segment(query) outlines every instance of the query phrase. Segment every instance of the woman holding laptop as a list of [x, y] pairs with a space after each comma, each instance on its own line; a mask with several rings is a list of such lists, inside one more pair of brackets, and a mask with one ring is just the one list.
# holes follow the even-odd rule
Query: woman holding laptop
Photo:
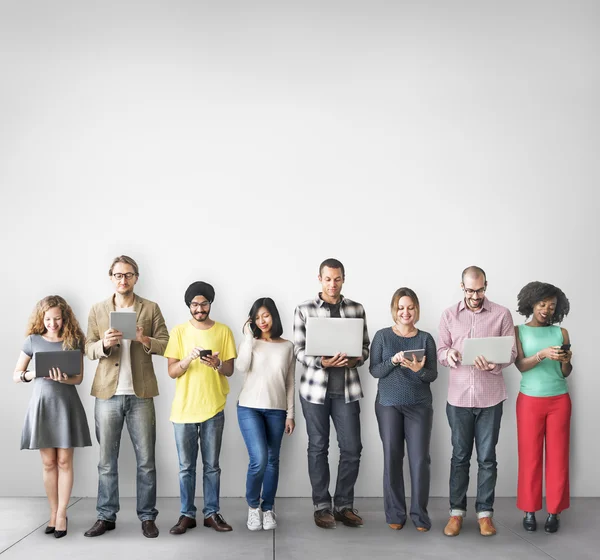
[[539, 282], [531, 282], [522, 288], [518, 295], [518, 312], [525, 317], [531, 317], [530, 321], [516, 328], [517, 356], [515, 364], [522, 376], [516, 408], [517, 421], [519, 466], [518, 473], [517, 507], [524, 512], [523, 526], [528, 531], [535, 531], [537, 527], [535, 512], [542, 508], [542, 487], [544, 454], [545, 450], [546, 505], [549, 513], [545, 525], [546, 533], [555, 533], [559, 527], [559, 514], [570, 506], [569, 479], [569, 451], [571, 404], [566, 378], [572, 372], [570, 342], [567, 330], [558, 326], [570, 310], [569, 300], [560, 289], [550, 284]]
[[65, 350], [83, 350], [85, 338], [71, 308], [61, 296], [48, 296], [37, 303], [28, 324], [25, 341], [15, 369], [13, 378], [15, 382], [28, 383], [34, 380], [33, 393], [29, 404], [21, 436], [21, 449], [39, 449], [42, 457], [44, 486], [50, 505], [50, 521], [44, 532], [60, 538], [67, 534], [67, 509], [73, 485], [73, 453], [75, 447], [92, 446], [86, 415], [75, 386], [81, 383], [83, 376], [83, 353], [79, 374], [70, 376], [53, 367], [45, 378], [46, 373], [27, 369], [37, 352], [55, 352]]
[[417, 328], [414, 324], [419, 320], [420, 306], [416, 292], [404, 286], [395, 292], [391, 301], [391, 310], [394, 326], [377, 331], [371, 345], [370, 373], [379, 380], [375, 407], [384, 453], [384, 505], [386, 521], [392, 529], [401, 530], [406, 522], [406, 505], [403, 472], [404, 445], [406, 440], [411, 478], [411, 490], [412, 494], [410, 516], [418, 531], [424, 532], [432, 528], [427, 509], [430, 485], [430, 442], [433, 414], [430, 385], [437, 377], [436, 344], [430, 334]]
[[246, 499], [249, 507], [247, 525], [250, 531], [276, 529], [277, 523], [273, 509], [279, 474], [279, 458], [281, 443], [284, 432], [291, 435], [295, 428], [294, 415], [294, 395], [295, 361], [293, 344], [281, 337], [283, 330], [278, 310], [273, 300], [267, 297], [255, 300], [243, 329], [245, 337], [239, 348], [236, 366], [245, 376], [237, 407], [239, 426], [249, 453], [249, 462], [246, 485]]

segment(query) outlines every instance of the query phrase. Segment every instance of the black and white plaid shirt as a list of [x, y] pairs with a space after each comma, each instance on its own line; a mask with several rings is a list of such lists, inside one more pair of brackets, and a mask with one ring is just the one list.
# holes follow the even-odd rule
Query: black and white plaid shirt
[[[306, 336], [306, 317], [330, 317], [330, 309], [321, 298], [319, 294], [316, 298], [302, 303], [296, 308], [294, 318], [294, 351], [297, 359], [304, 367], [301, 379], [299, 392], [304, 399], [315, 404], [324, 404], [327, 392], [329, 375], [328, 370], [323, 368], [321, 363], [322, 357], [307, 356], [305, 352]], [[363, 343], [362, 355], [357, 363], [357, 367], [363, 364], [368, 359], [370, 342], [368, 332], [365, 312], [362, 305], [342, 296], [340, 304], [340, 315], [344, 318], [364, 318]], [[359, 374], [356, 368], [345, 368], [345, 402], [347, 403], [355, 401], [363, 397]]]

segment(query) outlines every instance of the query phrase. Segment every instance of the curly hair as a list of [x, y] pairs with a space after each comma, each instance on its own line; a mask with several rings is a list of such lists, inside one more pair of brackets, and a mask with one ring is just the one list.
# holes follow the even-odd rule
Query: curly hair
[[556, 297], [557, 302], [555, 312], [551, 319], [550, 324], [561, 323], [564, 317], [568, 315], [570, 308], [570, 303], [563, 291], [554, 285], [537, 281], [533, 281], [525, 285], [520, 291], [518, 295], [518, 305], [517, 312], [526, 317], [533, 315], [533, 308], [535, 304], [546, 299]]
[[59, 336], [63, 337], [63, 347], [68, 350], [82, 349], [85, 341], [85, 336], [71, 308], [65, 300], [65, 299], [57, 295], [52, 295], [44, 298], [37, 303], [30, 317], [26, 331], [26, 336], [33, 334], [45, 334], [47, 330], [44, 324], [44, 315], [51, 308], [58, 307], [61, 311], [63, 323]]

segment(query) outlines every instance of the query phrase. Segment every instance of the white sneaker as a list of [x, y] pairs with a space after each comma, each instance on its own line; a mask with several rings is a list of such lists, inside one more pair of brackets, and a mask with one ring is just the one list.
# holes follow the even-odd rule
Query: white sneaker
[[263, 511], [263, 526], [264, 530], [274, 530], [277, 526], [276, 516], [273, 510]]
[[251, 506], [248, 510], [248, 514], [247, 525], [248, 529], [252, 531], [257, 531], [263, 529], [260, 513], [260, 508], [251, 508]]

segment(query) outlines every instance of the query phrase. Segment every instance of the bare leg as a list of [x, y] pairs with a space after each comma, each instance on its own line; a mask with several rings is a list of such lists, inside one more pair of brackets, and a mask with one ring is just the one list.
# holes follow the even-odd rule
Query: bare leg
[[66, 449], [57, 449], [58, 479], [58, 504], [56, 522], [56, 530], [61, 531], [66, 529], [66, 523], [67, 509], [70, 498], [73, 485], [73, 447]]
[[43, 466], [43, 480], [50, 507], [50, 515], [49, 526], [55, 526], [58, 506], [58, 479], [57, 456], [57, 450], [54, 448], [42, 448], [40, 450]]

